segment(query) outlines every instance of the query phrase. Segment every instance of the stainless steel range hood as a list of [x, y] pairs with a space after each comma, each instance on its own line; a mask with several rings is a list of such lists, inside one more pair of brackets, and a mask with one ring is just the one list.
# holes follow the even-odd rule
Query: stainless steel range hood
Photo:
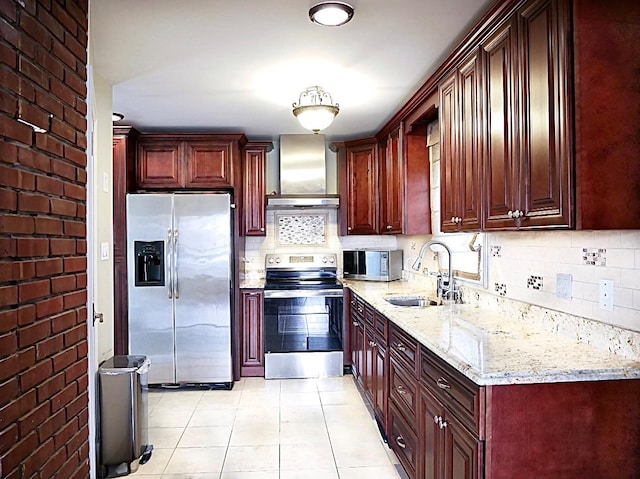
[[272, 209], [277, 208], [336, 208], [340, 205], [338, 195], [327, 194], [325, 146], [325, 135], [309, 134], [307, 135], [280, 135], [280, 195], [267, 195], [267, 207]]

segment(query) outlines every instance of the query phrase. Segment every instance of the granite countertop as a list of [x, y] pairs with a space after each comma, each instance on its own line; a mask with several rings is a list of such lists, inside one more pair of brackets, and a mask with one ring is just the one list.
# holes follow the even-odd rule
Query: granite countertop
[[263, 289], [265, 285], [265, 278], [242, 278], [239, 282], [239, 289]]
[[394, 306], [383, 299], [389, 296], [421, 295], [435, 297], [407, 281], [397, 281], [385, 283], [346, 280], [342, 282], [391, 321], [478, 385], [491, 385], [605, 380], [640, 378], [640, 361], [626, 358], [568, 337], [545, 331], [533, 324], [511, 318], [503, 313], [469, 304], [422, 307], [410, 307]]

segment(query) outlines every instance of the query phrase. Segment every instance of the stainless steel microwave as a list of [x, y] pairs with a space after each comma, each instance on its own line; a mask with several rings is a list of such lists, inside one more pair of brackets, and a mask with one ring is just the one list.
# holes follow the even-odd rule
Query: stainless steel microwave
[[390, 281], [401, 279], [402, 275], [403, 257], [403, 250], [343, 250], [343, 278], [348, 279], [379, 281]]

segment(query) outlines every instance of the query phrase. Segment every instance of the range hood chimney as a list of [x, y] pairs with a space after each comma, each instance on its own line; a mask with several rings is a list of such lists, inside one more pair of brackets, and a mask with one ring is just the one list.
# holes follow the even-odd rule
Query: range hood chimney
[[338, 195], [327, 194], [326, 175], [325, 142], [325, 136], [316, 134], [307, 134], [303, 135], [280, 135], [280, 194], [267, 196], [267, 207], [272, 209], [277, 208], [337, 208], [339, 204]]

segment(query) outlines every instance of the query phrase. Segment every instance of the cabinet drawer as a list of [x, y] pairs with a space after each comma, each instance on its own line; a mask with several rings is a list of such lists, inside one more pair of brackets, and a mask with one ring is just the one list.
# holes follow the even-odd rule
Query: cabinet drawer
[[408, 422], [398, 410], [392, 404], [389, 409], [389, 428], [388, 441], [391, 448], [397, 456], [409, 478], [413, 479], [417, 477], [418, 454], [419, 450], [417, 436], [409, 426]]
[[387, 334], [388, 328], [388, 322], [387, 318], [380, 314], [376, 312], [374, 319], [374, 329], [379, 339], [384, 340], [385, 343], [387, 343], [388, 333]]
[[467, 378], [425, 348], [422, 348], [421, 376], [422, 382], [447, 409], [451, 410], [460, 421], [472, 431], [479, 433], [480, 427], [481, 409], [484, 403], [483, 399], [484, 389]]
[[417, 381], [402, 366], [398, 364], [394, 357], [389, 362], [390, 371], [389, 372], [389, 395], [395, 403], [397, 407], [405, 412], [407, 417], [412, 419], [411, 424], [415, 425], [416, 421], [417, 403], [418, 399], [417, 394]]
[[372, 328], [373, 328], [374, 324], [374, 320], [375, 310], [369, 306], [365, 303], [363, 306], [364, 312], [364, 319], [367, 324]]
[[417, 363], [419, 350], [417, 340], [414, 339], [394, 325], [392, 323], [389, 328], [390, 351], [399, 359], [404, 362], [408, 369], [415, 372], [419, 371]]
[[356, 317], [362, 321], [364, 318], [364, 301], [354, 294], [352, 294], [350, 305], [351, 313], [352, 317]]

